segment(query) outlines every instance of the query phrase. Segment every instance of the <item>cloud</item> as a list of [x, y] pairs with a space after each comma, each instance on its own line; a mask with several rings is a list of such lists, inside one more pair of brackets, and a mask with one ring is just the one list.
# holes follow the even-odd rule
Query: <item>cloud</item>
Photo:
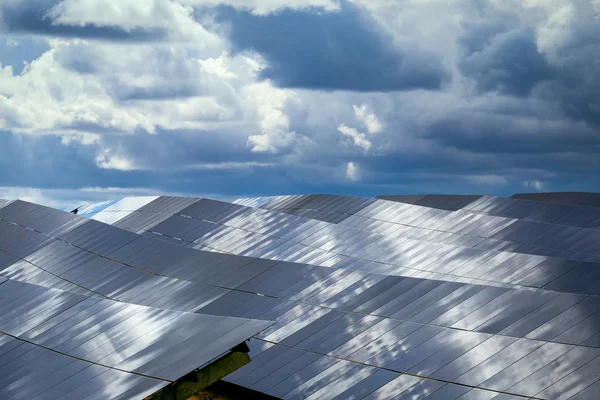
[[[0, 127], [22, 133], [71, 135], [87, 131], [100, 147], [94, 160], [99, 168], [128, 171], [148, 168], [146, 163], [134, 162], [130, 154], [133, 149], [120, 147], [118, 158], [112, 152], [116, 143], [108, 144], [109, 136], [124, 134], [157, 133], [161, 128], [212, 131], [238, 129], [238, 134], [253, 151], [277, 153], [289, 150], [297, 144], [310, 145], [310, 140], [292, 130], [285, 109], [287, 103], [295, 101], [293, 91], [273, 87], [269, 82], [253, 83], [252, 78], [257, 65], [256, 61], [243, 55], [233, 58], [222, 52], [216, 57], [194, 58], [187, 47], [172, 47], [159, 44], [146, 44], [131, 48], [102, 43], [59, 41], [27, 68], [22, 76], [14, 77], [9, 69], [0, 70], [6, 77], [0, 84]], [[217, 142], [221, 135], [211, 134]]]
[[124, 41], [128, 40], [137, 41], [159, 40], [166, 37], [167, 30], [156, 27], [133, 27], [128, 30], [118, 26], [101, 26], [89, 24], [71, 24], [60, 21], [57, 14], [53, 13], [53, 7], [58, 7], [62, 4], [58, 1], [33, 0], [25, 2], [18, 1], [0, 6], [0, 15], [4, 24], [4, 29], [9, 32], [23, 34], [39, 35], [57, 37], [74, 37], [90, 39], [99, 39], [113, 41]]
[[479, 91], [497, 91], [502, 94], [518, 96], [527, 96], [538, 83], [552, 78], [555, 74], [544, 56], [537, 48], [534, 31], [528, 27], [519, 29], [493, 33], [494, 28], [487, 32], [491, 36], [484, 38], [481, 29], [474, 29], [459, 40], [468, 48], [469, 52], [459, 65], [463, 74], [475, 81]]
[[275, 14], [260, 16], [226, 7], [219, 8], [218, 20], [229, 25], [230, 39], [236, 51], [252, 50], [259, 53], [267, 60], [267, 66], [260, 71], [260, 78], [272, 80], [279, 87], [327, 90], [377, 91], [391, 91], [421, 89], [438, 90], [448, 75], [442, 66], [440, 57], [434, 53], [416, 48], [406, 51], [395, 46], [392, 38], [356, 6], [345, 1], [338, 12], [318, 12], [311, 10], [283, 10]]
[[537, 25], [537, 36], [538, 46], [544, 51], [554, 68], [558, 71], [556, 79], [540, 87], [540, 97], [550, 98], [560, 104], [561, 110], [571, 118], [589, 123], [600, 127], [600, 100], [597, 95], [597, 89], [600, 85], [600, 75], [598, 71], [598, 56], [600, 49], [600, 25], [597, 21], [600, 17], [600, 10], [597, 2], [582, 0], [573, 1], [549, 5], [544, 10], [547, 14], [546, 18]]
[[[22, 200], [40, 204], [47, 204], [48, 202], [47, 197], [44, 195], [42, 190], [36, 188], [18, 187], [0, 187], [0, 199], [20, 199]], [[62, 204], [60, 202], [54, 204], [59, 206]]]
[[[546, 155], [570, 152], [587, 153], [596, 153], [600, 144], [600, 136], [597, 129], [584, 123], [539, 112], [535, 108], [540, 103], [532, 105], [517, 100], [514, 104], [502, 104], [493, 97], [475, 106], [462, 104], [449, 112], [438, 115], [437, 120], [432, 122], [424, 136], [443, 145], [479, 153], [492, 154], [515, 154]], [[486, 106], [492, 109], [485, 110]]]
[[263, 16], [269, 14], [278, 12], [284, 9], [296, 10], [313, 9], [317, 9], [325, 11], [337, 11], [340, 7], [338, 0], [184, 0], [184, 4], [187, 4], [200, 7], [210, 7], [227, 5], [240, 10], [249, 11], [255, 15]]
[[260, 135], [252, 135], [248, 137], [247, 143], [252, 152], [260, 153], [263, 152], [275, 153], [290, 148], [297, 139], [297, 136], [295, 132], [288, 132], [278, 129], [276, 130], [267, 132]]
[[360, 174], [358, 166], [353, 162], [348, 162], [346, 168], [346, 179], [352, 181], [356, 181], [360, 180]]
[[545, 190], [545, 185], [542, 181], [536, 180], [525, 180], [527, 181], [523, 181], [523, 185], [528, 188], [533, 189], [537, 191], [541, 191]]
[[343, 124], [342, 124], [336, 129], [344, 135], [352, 139], [354, 145], [363, 148], [366, 152], [371, 148], [372, 144], [367, 138], [365, 134], [360, 132], [353, 128], [351, 128]]
[[471, 175], [465, 177], [466, 180], [473, 183], [478, 185], [491, 186], [505, 185], [509, 182], [505, 177], [496, 175]]
[[97, 153], [95, 160], [98, 167], [105, 169], [111, 169], [123, 171], [131, 171], [137, 169], [134, 165], [132, 161], [125, 156], [117, 154], [111, 149], [106, 148], [98, 154]]
[[496, 91], [501, 94], [524, 97], [529, 96], [548, 103], [547, 115], [554, 114], [600, 126], [600, 101], [594, 91], [600, 84], [600, 76], [597, 72], [597, 55], [600, 50], [600, 12], [596, 2], [585, 0], [549, 1], [486, 3], [473, 20], [478, 21], [468, 25], [458, 41], [466, 51], [458, 63], [460, 71], [474, 82], [479, 92]]
[[46, 37], [74, 38], [118, 42], [142, 42], [172, 40], [196, 41], [201, 46], [212, 46], [218, 39], [215, 35], [210, 33], [193, 19], [192, 8], [186, 6], [179, 1], [157, 0], [150, 2], [141, 2], [134, 0], [121, 0], [117, 3], [108, 3], [103, 0], [35, 0], [21, 1], [17, 0], [0, 5], [0, 19], [4, 24], [4, 31], [17, 34], [40, 35]]
[[381, 132], [382, 128], [382, 124], [374, 113], [369, 112], [366, 104], [362, 104], [361, 106], [353, 105], [353, 109], [356, 117], [358, 121], [362, 123], [369, 133], [373, 134]]
[[249, 161], [251, 162], [233, 162], [211, 163], [203, 163], [187, 165], [183, 169], [190, 170], [219, 170], [242, 169], [246, 169], [258, 167], [272, 167], [277, 165], [274, 163], [263, 162], [265, 163]]
[[249, 136], [247, 144], [251, 151], [259, 153], [264, 152], [277, 153], [288, 150], [294, 146], [311, 143], [309, 139], [293, 131], [290, 131], [290, 123], [288, 117], [284, 112], [284, 108], [288, 102], [296, 100], [294, 92], [286, 90], [275, 88], [268, 82], [254, 83], [245, 88], [245, 93], [252, 101], [258, 105], [257, 111], [260, 118], [260, 134]]
[[152, 133], [155, 127], [147, 115], [134, 108], [116, 104], [115, 100], [106, 91], [111, 89], [96, 77], [86, 76], [65, 68], [57, 60], [57, 52], [65, 51], [69, 44], [58, 43], [30, 64], [20, 76], [14, 76], [9, 69], [0, 69], [0, 129], [11, 129], [17, 132], [30, 133], [53, 133], [72, 132], [71, 128], [79, 132], [92, 130], [97, 127], [131, 133], [139, 130]]
[[2, 3], [0, 61], [0, 186], [72, 191], [84, 188], [143, 188], [153, 192], [212, 192], [234, 196], [321, 192], [374, 195], [387, 191], [484, 192], [507, 195], [524, 190], [524, 182], [538, 181], [557, 190], [599, 191], [600, 155], [600, 73], [596, 67], [600, 46], [599, 9], [587, 0], [506, 2], [389, 1], [265, 0], [154, 0], [151, 5], [131, 0], [109, 3], [99, 0], [66, 1], [14, 0]]

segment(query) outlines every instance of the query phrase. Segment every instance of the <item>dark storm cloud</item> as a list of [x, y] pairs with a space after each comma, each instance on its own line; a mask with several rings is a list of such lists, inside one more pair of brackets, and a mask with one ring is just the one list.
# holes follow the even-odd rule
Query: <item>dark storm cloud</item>
[[600, 136], [597, 131], [582, 124], [571, 121], [532, 119], [526, 119], [522, 122], [517, 121], [524, 116], [518, 115], [502, 115], [494, 114], [471, 116], [462, 114], [446, 117], [441, 119], [430, 126], [425, 136], [444, 146], [448, 146], [477, 153], [530, 154], [540, 154], [574, 152], [581, 153], [600, 153]]
[[598, 93], [600, 89], [600, 29], [598, 29], [598, 35], [593, 41], [586, 43], [579, 42], [575, 45], [562, 49], [560, 75], [557, 79], [540, 85], [537, 95], [542, 98], [555, 102], [560, 106], [565, 115], [575, 120], [584, 121], [600, 129], [600, 97]]
[[[543, 29], [536, 31], [534, 26], [520, 26], [517, 18], [507, 16], [501, 13], [497, 15], [492, 12], [480, 23], [465, 26], [465, 33], [457, 40], [465, 52], [458, 63], [461, 73], [474, 81], [479, 92], [497, 92], [501, 94], [520, 97], [532, 97], [553, 106], [548, 108], [547, 115], [540, 117], [557, 118], [564, 117], [596, 126], [600, 126], [600, 98], [597, 93], [600, 87], [600, 25], [597, 18], [598, 12], [589, 0], [574, 0], [570, 5], [570, 18], [562, 25], [553, 26], [548, 32]], [[563, 132], [565, 137], [578, 134], [572, 130]], [[539, 48], [539, 41], [546, 42], [545, 47]], [[553, 29], [559, 32], [556, 37], [552, 36]]]
[[583, 155], [575, 153], [564, 156], [558, 155], [518, 153], [499, 153], [479, 154], [466, 151], [453, 152], [441, 146], [432, 146], [432, 151], [428, 154], [413, 155], [399, 154], [390, 154], [366, 158], [358, 162], [370, 185], [380, 185], [384, 188], [381, 193], [392, 193], [386, 186], [398, 185], [407, 187], [401, 192], [428, 193], [470, 193], [487, 194], [491, 193], [508, 196], [519, 191], [532, 191], [524, 185], [528, 181], [540, 181], [546, 190], [564, 190], [597, 191], [600, 183], [596, 177], [600, 172], [600, 165], [594, 165], [594, 154]]
[[146, 41], [159, 40], [165, 38], [169, 32], [163, 29], [154, 28], [150, 29], [142, 28], [125, 29], [117, 26], [99, 26], [88, 24], [81, 26], [56, 23], [47, 15], [51, 8], [59, 2], [50, 0], [28, 0], [12, 5], [0, 5], [0, 15], [3, 15], [5, 27], [10, 33], [56, 37], [67, 37], [113, 41]]
[[540, 82], [551, 79], [555, 76], [555, 72], [550, 66], [544, 56], [539, 52], [536, 44], [534, 31], [528, 28], [506, 31], [502, 31], [498, 24], [493, 24], [472, 29], [458, 41], [467, 48], [468, 53], [459, 65], [462, 73], [476, 82], [479, 91], [497, 91], [502, 94], [518, 96], [527, 96], [536, 85]]
[[393, 46], [393, 38], [385, 33], [371, 20], [355, 6], [344, 3], [339, 12], [318, 12], [314, 10], [293, 11], [287, 10], [265, 16], [260, 16], [228, 7], [220, 7], [217, 12], [218, 20], [230, 24], [230, 38], [235, 51], [253, 49], [267, 58], [268, 66], [260, 72], [263, 79], [271, 79], [280, 87], [302, 88], [327, 90], [378, 91], [392, 91], [416, 89], [439, 89], [443, 82], [448, 76], [441, 63], [441, 57], [421, 50], [405, 51]]

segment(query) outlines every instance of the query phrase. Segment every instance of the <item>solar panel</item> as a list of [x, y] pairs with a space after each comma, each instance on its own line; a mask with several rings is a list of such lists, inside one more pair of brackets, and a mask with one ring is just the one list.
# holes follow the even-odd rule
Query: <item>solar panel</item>
[[153, 308], [95, 297], [90, 297], [3, 278], [0, 282], [0, 350], [1, 354], [0, 373], [2, 398], [20, 398], [38, 395], [71, 398], [82, 398], [94, 394], [112, 397], [149, 394], [229, 351], [232, 347], [269, 326], [270, 322], [218, 316], [212, 316]]
[[[461, 209], [449, 211], [461, 202], [451, 196], [409, 200], [413, 203], [343, 196], [307, 195], [238, 201], [236, 205], [207, 199], [165, 197], [118, 200], [100, 211], [112, 225], [17, 200], [0, 208], [0, 282], [0, 331], [19, 341], [6, 348], [6, 366], [14, 359], [24, 362], [14, 371], [6, 369], [13, 397], [40, 394], [22, 384], [30, 371], [43, 385], [52, 385], [52, 374], [28, 368], [46, 350], [93, 364], [80, 370], [63, 359], [65, 376], [51, 393], [56, 396], [131, 397], [146, 395], [206, 363], [250, 337], [252, 362], [226, 377], [227, 381], [274, 396], [289, 398], [404, 398], [408, 399], [560, 397], [590, 398], [599, 376], [597, 366], [600, 355], [600, 270], [591, 259], [597, 246], [592, 226], [583, 227], [575, 206], [538, 213], [533, 207], [502, 203], [489, 196], [478, 197]], [[118, 393], [107, 387], [107, 377], [122, 382]], [[27, 350], [20, 342], [40, 348]], [[147, 378], [140, 380], [121, 373]]]

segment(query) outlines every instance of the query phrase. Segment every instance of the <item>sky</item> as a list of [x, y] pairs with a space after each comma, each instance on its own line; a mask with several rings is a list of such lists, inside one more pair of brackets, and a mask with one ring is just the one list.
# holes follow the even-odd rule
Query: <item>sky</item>
[[240, 197], [308, 193], [332, 193], [363, 196], [410, 193], [480, 193], [509, 196], [513, 193], [543, 191], [600, 191], [600, 0], [48, 0], [0, 0], [0, 198], [20, 198], [56, 207], [128, 196], [174, 194], [230, 199]]

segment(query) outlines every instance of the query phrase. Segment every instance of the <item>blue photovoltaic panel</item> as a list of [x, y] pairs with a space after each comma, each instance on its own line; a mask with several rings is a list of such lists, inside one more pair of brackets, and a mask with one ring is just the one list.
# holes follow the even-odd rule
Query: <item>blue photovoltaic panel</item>
[[545, 202], [563, 204], [567, 204], [583, 206], [600, 207], [600, 193], [572, 192], [550, 192], [546, 193], [534, 193], [516, 194], [511, 197], [513, 198], [538, 201]]
[[[175, 380], [193, 364], [214, 356], [215, 348], [228, 348], [248, 338], [253, 361], [225, 378], [229, 382], [277, 397], [319, 399], [445, 399], [592, 398], [600, 381], [600, 271], [594, 211], [582, 206], [531, 206], [531, 201], [483, 196], [421, 195], [390, 200], [330, 195], [304, 195], [239, 200], [235, 204], [207, 199], [167, 197], [123, 199], [103, 209], [96, 221], [19, 201], [0, 207], [0, 273], [6, 280], [1, 284], [0, 331], [65, 357], [75, 357], [95, 364], [80, 375], [75, 364], [63, 373], [74, 377], [55, 390], [95, 398], [113, 395], [104, 378], [129, 380], [118, 373], [137, 373], [142, 379], [131, 379], [131, 386], [123, 385], [124, 397], [150, 393], [162, 386], [153, 380]], [[135, 345], [135, 327], [156, 324], [173, 335], [125, 358], [108, 345], [113, 339], [125, 347]], [[8, 381], [27, 382], [29, 357], [44, 356], [42, 349], [29, 352], [17, 342], [5, 348], [8, 360], [22, 360], [23, 366], [8, 372]], [[188, 314], [201, 319], [182, 330], [177, 321], [197, 321]], [[40, 380], [52, 384], [52, 374]], [[171, 318], [163, 323], [154, 314]], [[19, 382], [12, 386], [29, 393]], [[26, 313], [26, 323], [16, 316]], [[99, 326], [104, 335], [94, 335]]]
[[[91, 297], [2, 278], [0, 282], [0, 349], [1, 357], [0, 374], [3, 384], [0, 388], [3, 398], [41, 395], [47, 398], [77, 398], [95, 393], [103, 394], [111, 398], [129, 393], [138, 395], [149, 394], [223, 354], [236, 345], [270, 325], [270, 322], [171, 311], [114, 301], [98, 297]], [[93, 381], [99, 375], [103, 376], [98, 385], [90, 385], [87, 380]], [[69, 378], [73, 383], [63, 386], [60, 379]], [[94, 371], [98, 373], [90, 377], [81, 371]], [[188, 357], [191, 350], [195, 350], [195, 357]], [[115, 381], [124, 384], [112, 386]], [[44, 391], [51, 388], [52, 395]], [[59, 374], [63, 367], [66, 374]]]

